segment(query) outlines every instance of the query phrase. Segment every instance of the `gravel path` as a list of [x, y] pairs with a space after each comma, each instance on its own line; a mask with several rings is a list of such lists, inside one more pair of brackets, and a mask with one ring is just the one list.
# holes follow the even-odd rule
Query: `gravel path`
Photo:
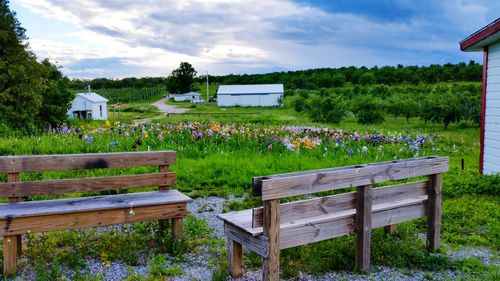
[[[429, 276], [436, 280], [448, 278], [452, 280], [458, 278], [457, 273], [452, 271], [444, 272], [427, 272], [397, 269], [386, 267], [373, 267], [369, 274], [361, 275], [350, 272], [330, 272], [320, 276], [313, 276], [306, 274], [300, 274], [292, 280], [316, 281], [338, 280], [353, 280], [357, 281], [366, 280], [393, 280], [404, 281], [429, 280]], [[197, 248], [195, 252], [187, 253], [184, 257], [184, 262], [178, 264], [184, 272], [184, 275], [172, 277], [168, 280], [181, 281], [189, 281], [193, 280], [208, 281], [212, 279], [212, 269], [213, 265], [210, 265], [210, 261], [213, 255], [210, 251], [209, 246], [204, 245]], [[230, 200], [234, 200], [234, 198], [205, 197], [196, 199], [191, 202], [187, 207], [193, 216], [206, 219], [213, 232], [216, 237], [223, 237], [223, 223], [217, 218], [217, 214], [222, 213], [223, 206]], [[135, 273], [142, 276], [146, 276], [148, 272], [147, 261], [152, 257], [140, 257], [140, 265], [130, 267], [119, 261], [106, 265], [99, 260], [88, 260], [87, 262], [90, 275], [97, 275], [102, 274], [102, 280], [107, 280], [112, 281], [125, 279], [129, 275], [131, 270]], [[475, 257], [487, 265], [493, 263], [499, 263], [498, 256], [489, 250], [484, 248], [466, 248], [456, 251], [448, 250], [449, 256], [453, 259], [465, 259], [471, 257]], [[238, 279], [229, 278], [229, 280], [236, 281], [254, 281], [261, 280], [261, 269], [246, 269], [243, 277]], [[16, 280], [35, 280], [34, 271], [28, 264], [18, 274]], [[74, 275], [69, 269], [66, 273], [70, 281]], [[172, 259], [166, 264], [169, 266]]]
[[166, 104], [167, 98], [163, 98], [163, 99], [153, 103], [154, 106], [158, 107], [159, 112], [164, 114], [175, 113], [183, 113], [189, 110], [185, 108], [180, 108], [175, 106]]

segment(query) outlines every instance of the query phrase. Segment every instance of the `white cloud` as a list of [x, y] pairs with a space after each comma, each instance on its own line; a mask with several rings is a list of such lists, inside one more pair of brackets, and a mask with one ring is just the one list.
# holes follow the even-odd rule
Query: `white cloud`
[[[407, 63], [417, 63], [421, 61], [418, 52], [459, 52], [456, 46], [459, 39], [443, 32], [445, 25], [451, 23], [465, 28], [473, 22], [472, 15], [484, 17], [488, 9], [475, 3], [465, 4], [458, 0], [448, 0], [432, 6], [435, 10], [426, 15], [421, 13], [405, 21], [391, 22], [378, 22], [353, 13], [328, 13], [316, 7], [291, 1], [277, 0], [260, 1], [256, 0], [146, 0], [142, 1], [122, 0], [83, 0], [77, 1], [55, 0], [18, 0], [25, 9], [49, 19], [74, 26], [79, 32], [69, 33], [56, 40], [38, 36], [30, 39], [31, 48], [41, 57], [48, 57], [67, 67], [64, 71], [69, 75], [107, 76], [111, 77], [119, 75], [132, 76], [165, 74], [177, 67], [180, 61], [190, 61], [201, 73], [208, 69], [213, 73], [255, 72], [260, 70], [309, 68], [314, 67], [335, 67], [343, 65], [363, 65]], [[78, 67], [79, 61], [114, 59], [129, 71], [137, 71], [128, 73], [105, 67]], [[398, 49], [405, 53], [403, 58], [390, 53], [390, 49]], [[443, 21], [434, 23], [441, 16]], [[407, 1], [406, 5], [416, 5]]]

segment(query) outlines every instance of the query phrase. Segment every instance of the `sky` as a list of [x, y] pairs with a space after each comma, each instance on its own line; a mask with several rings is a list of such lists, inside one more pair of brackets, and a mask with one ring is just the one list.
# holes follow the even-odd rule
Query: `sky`
[[61, 67], [64, 74], [72, 78], [110, 78], [167, 76], [184, 61], [191, 63], [200, 74], [210, 73], [214, 75], [274, 72], [315, 68], [351, 66], [418, 65], [442, 64], [473, 60], [482, 62], [482, 53], [461, 53], [459, 46], [460, 41], [500, 16], [500, 0], [320, 0], [316, 1], [298, 0], [62, 0], [11, 0], [10, 6], [27, 32], [29, 46], [39, 59], [47, 58]]

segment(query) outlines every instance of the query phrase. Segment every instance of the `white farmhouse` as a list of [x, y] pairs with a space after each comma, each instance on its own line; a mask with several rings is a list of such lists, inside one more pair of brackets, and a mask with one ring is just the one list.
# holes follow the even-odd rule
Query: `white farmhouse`
[[282, 106], [284, 90], [283, 84], [252, 84], [250, 85], [220, 85], [217, 94], [217, 102], [218, 106]]
[[78, 93], [72, 103], [71, 107], [67, 113], [70, 118], [92, 119], [97, 120], [108, 120], [107, 103], [107, 99], [95, 93], [87, 93]]
[[482, 51], [484, 55], [483, 60], [483, 79], [481, 122], [480, 139], [480, 173], [487, 174], [500, 173], [500, 17], [497, 20], [479, 30], [460, 42], [460, 47], [462, 51]]
[[178, 102], [181, 101], [189, 101], [194, 103], [203, 101], [201, 98], [201, 94], [200, 94], [196, 92], [190, 92], [182, 94], [177, 94], [173, 95], [174, 101]]

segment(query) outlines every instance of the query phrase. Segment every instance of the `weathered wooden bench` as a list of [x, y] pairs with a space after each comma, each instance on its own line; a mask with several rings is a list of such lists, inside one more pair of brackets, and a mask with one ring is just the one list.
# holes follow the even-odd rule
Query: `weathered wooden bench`
[[[191, 199], [178, 191], [169, 189], [176, 181], [176, 174], [168, 171], [169, 165], [175, 164], [176, 156], [175, 151], [161, 151], [157, 152], [134, 152], [31, 156], [0, 156], [0, 173], [8, 173], [8, 182], [0, 183], [0, 198], [8, 198], [9, 203], [0, 204], [0, 234], [4, 241], [4, 273], [8, 275], [14, 273], [17, 267], [17, 258], [21, 251], [21, 234], [30, 233], [129, 223], [133, 222], [172, 219], [172, 230], [174, 239], [182, 240], [182, 218], [187, 215], [187, 204]], [[136, 166], [159, 166], [159, 173], [114, 176], [33, 181], [21, 181], [19, 173], [70, 170], [135, 167]], [[41, 195], [56, 195], [60, 194], [140, 188], [158, 186], [159, 191], [49, 200], [20, 202], [22, 197]]]
[[[280, 268], [279, 269], [280, 250], [349, 234], [356, 233], [355, 267], [364, 271], [369, 270], [370, 258], [371, 230], [388, 225], [393, 232], [397, 223], [426, 216], [428, 220], [427, 242], [429, 250], [435, 250], [439, 247], [441, 216], [441, 194], [442, 174], [449, 169], [448, 157], [428, 157], [424, 158], [377, 163], [259, 177], [253, 178], [253, 195], [262, 197], [263, 207], [218, 215], [224, 222], [224, 228], [228, 241], [229, 268], [231, 276], [239, 277], [243, 274], [242, 263], [242, 245], [263, 257], [263, 280], [279, 280]], [[351, 187], [356, 187], [358, 191], [280, 204], [280, 198], [304, 195]], [[372, 189], [372, 184], [393, 180], [400, 180], [427, 175], [427, 180], [400, 184]]]

